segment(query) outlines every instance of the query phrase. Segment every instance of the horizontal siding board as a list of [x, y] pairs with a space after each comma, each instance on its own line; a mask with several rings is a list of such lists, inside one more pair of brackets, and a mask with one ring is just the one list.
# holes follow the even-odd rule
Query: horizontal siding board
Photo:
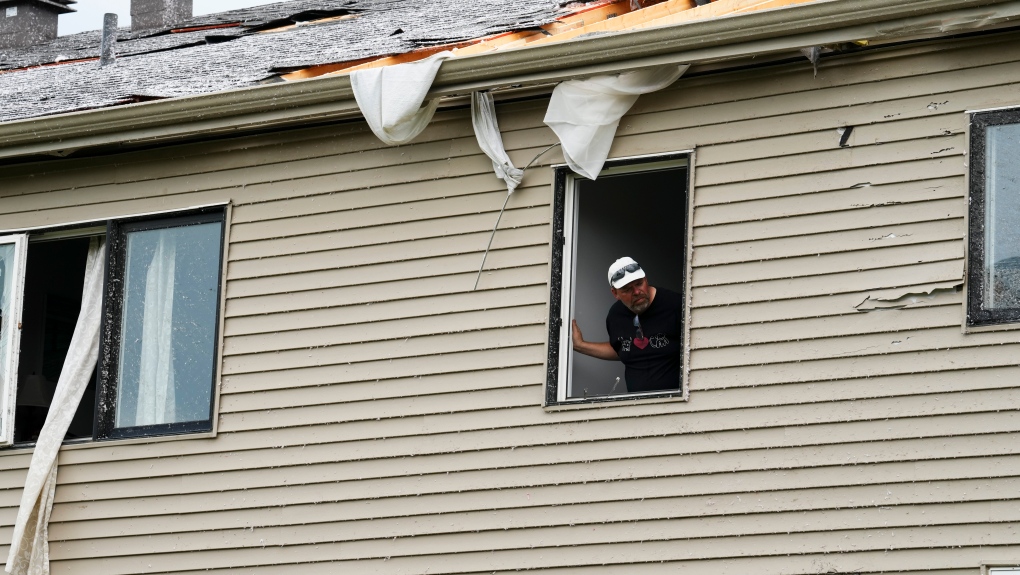
[[[243, 224], [232, 226], [232, 241], [240, 242], [365, 227], [395, 222], [414, 221], [483, 212], [498, 213], [506, 196], [505, 190], [497, 190], [465, 196], [432, 199], [353, 210]], [[546, 190], [542, 188], [524, 188], [519, 196], [515, 195], [515, 208], [548, 204]]]
[[[552, 575], [576, 575], [595, 572], [601, 575], [625, 575], [696, 574], [709, 572], [715, 575], [745, 575], [752, 572], [761, 575], [815, 575], [821, 566], [833, 573], [851, 573], [865, 575], [886, 573], [894, 569], [899, 573], [914, 575], [975, 574], [975, 565], [979, 565], [990, 552], [1000, 556], [1015, 556], [1020, 553], [1020, 546], [1004, 545], [962, 545], [948, 548], [876, 550], [836, 553], [824, 552], [793, 555], [668, 561], [651, 559], [643, 555], [633, 561], [618, 563], [611, 560], [593, 563], [581, 562], [569, 566], [544, 568], [542, 572]], [[348, 566], [334, 561], [299, 564], [302, 571], [311, 575], [336, 573], [336, 569]], [[376, 569], [389, 566], [390, 561], [385, 559], [359, 560], [350, 566], [360, 569]], [[279, 572], [280, 566], [247, 566], [243, 572], [253, 575], [265, 575]], [[229, 567], [224, 570], [211, 570], [177, 571], [179, 575], [205, 575], [232, 572]], [[513, 568], [497, 568], [478, 571], [495, 575], [512, 575], [518, 571]], [[947, 565], [955, 566], [961, 571], [937, 569]], [[447, 572], [429, 565], [430, 573], [442, 573]]]
[[947, 219], [958, 219], [964, 217], [966, 202], [961, 198], [931, 200], [907, 204], [894, 204], [862, 207], [861, 209], [837, 212], [830, 214], [817, 214], [743, 222], [695, 228], [693, 234], [693, 241], [695, 248], [706, 246], [775, 238], [798, 237], [841, 230], [858, 230], [865, 221], [871, 227]]
[[878, 145], [864, 145], [801, 154], [782, 159], [773, 158], [755, 159], [715, 166], [698, 164], [695, 176], [695, 186], [706, 185], [718, 185], [733, 182], [750, 182], [761, 179], [782, 178], [808, 173], [821, 173], [881, 164], [896, 163], [927, 158], [959, 157], [966, 151], [965, 140], [961, 133], [952, 135]]
[[1020, 344], [1012, 343], [986, 346], [974, 346], [963, 349], [940, 349], [891, 354], [880, 354], [867, 356], [867, 361], [854, 358], [826, 359], [808, 362], [779, 363], [757, 366], [741, 366], [692, 372], [690, 383], [692, 389], [711, 389], [724, 387], [768, 385], [810, 381], [834, 381], [845, 379], [909, 373], [935, 373], [941, 371], [983, 367], [1016, 366], [1014, 353], [1020, 353]]
[[229, 318], [225, 324], [225, 346], [238, 346], [234, 349], [244, 350], [250, 341], [258, 340], [262, 334], [332, 327], [377, 321], [385, 321], [479, 310], [545, 303], [548, 297], [548, 289], [543, 284], [502, 288], [495, 294], [489, 290], [407, 298], [373, 303], [369, 305], [340, 305], [311, 310]]
[[[226, 339], [223, 354], [232, 358], [240, 356], [264, 356], [273, 352], [283, 352], [289, 350], [310, 350], [318, 348], [363, 342], [382, 341], [442, 334], [465, 333], [474, 333], [482, 330], [518, 326], [544, 324], [548, 317], [545, 301], [532, 306], [519, 306], [426, 316], [417, 318], [385, 321], [378, 321], [287, 333], [284, 342], [276, 332], [258, 336], [248, 336], [242, 340], [237, 338]], [[285, 356], [274, 353], [272, 361], [283, 360], [282, 366], [286, 364]], [[230, 359], [230, 362], [247, 361]], [[309, 358], [316, 354], [310, 353]]]
[[859, 292], [864, 290], [887, 289], [911, 285], [919, 281], [929, 283], [958, 281], [962, 279], [964, 263], [962, 259], [950, 259], [943, 261], [911, 264], [867, 270], [852, 271], [800, 278], [787, 278], [726, 285], [698, 287], [692, 290], [695, 306], [711, 306], [808, 297], [845, 292]]
[[[352, 505], [348, 503], [328, 503], [282, 508], [182, 515], [176, 518], [173, 527], [175, 533], [207, 532], [214, 529], [271, 529], [276, 526], [333, 523], [332, 529], [346, 530], [337, 540], [419, 536], [432, 534], [574, 525], [597, 525], [605, 522], [600, 517], [614, 517], [616, 522], [692, 518], [727, 518], [731, 529], [741, 515], [757, 515], [770, 522], [777, 518], [789, 518], [789, 509], [814, 510], [852, 510], [847, 513], [828, 513], [821, 516], [831, 521], [854, 522], [898, 505], [915, 516], [941, 512], [943, 507], [959, 512], [960, 506], [932, 504], [987, 501], [997, 493], [1017, 489], [1019, 478], [1010, 478], [841, 487], [826, 489], [785, 490], [770, 492], [767, 497], [749, 498], [736, 494], [669, 497], [567, 505], [540, 506], [506, 509], [497, 514], [488, 509], [435, 515], [415, 513], [415, 509], [389, 507], [388, 513], [371, 513], [386, 504]], [[54, 540], [94, 545], [94, 539], [108, 537], [157, 535], [166, 531], [166, 517], [90, 520], [86, 531], [76, 524], [56, 523], [50, 532]], [[989, 520], [993, 511], [988, 509], [983, 514]], [[805, 515], [799, 525], [812, 521]], [[67, 545], [64, 552], [71, 554], [73, 546]], [[698, 531], [698, 536], [708, 536], [709, 532]], [[999, 501], [995, 509], [1003, 509]]]
[[798, 342], [782, 342], [692, 351], [691, 364], [692, 369], [708, 369], [733, 366], [752, 365], [766, 366], [773, 363], [806, 362], [817, 360], [870, 357], [877, 355], [893, 356], [915, 352], [932, 351], [949, 348], [961, 350], [977, 347], [998, 346], [1016, 341], [1016, 334], [1007, 332], [992, 332], [980, 334], [962, 334], [959, 326], [917, 330], [900, 330], [896, 332], [858, 335], [851, 335], [813, 339], [809, 345], [803, 345]]
[[[111, 460], [111, 451], [124, 461], [206, 454], [239, 454], [264, 449], [305, 450], [311, 445], [330, 444], [337, 450], [342, 442], [371, 441], [374, 456], [408, 456], [469, 450], [514, 448], [529, 445], [569, 444], [582, 427], [586, 438], [605, 439], [683, 433], [746, 430], [756, 421], [763, 426], [830, 423], [843, 421], [837, 413], [816, 408], [829, 402], [951, 394], [967, 391], [1007, 389], [1020, 373], [1020, 367], [1013, 365], [1004, 367], [849, 379], [845, 383], [813, 382], [741, 389], [700, 390], [697, 406], [674, 402], [651, 406], [629, 405], [610, 410], [561, 412], [552, 416], [523, 419], [527, 410], [517, 410], [506, 418], [507, 426], [458, 427], [454, 413], [470, 412], [494, 402], [487, 397], [514, 397], [517, 404], [539, 401], [539, 377], [527, 384], [515, 380], [511, 385], [468, 388], [470, 401], [423, 388], [431, 382], [453, 378], [468, 379], [469, 373], [312, 388], [325, 395], [353, 388], [352, 394], [369, 395], [358, 400], [347, 398], [328, 408], [307, 407], [274, 415], [279, 406], [268, 402], [261, 407], [267, 418], [247, 417], [246, 431], [221, 434], [216, 440], [135, 445], [131, 451], [98, 445], [61, 453], [62, 465], [96, 463]], [[430, 440], [422, 444], [410, 423], [423, 416], [431, 417]], [[385, 419], [404, 417], [403, 435], [389, 435], [378, 441], [390, 424]], [[0, 461], [7, 470], [24, 470], [28, 460], [4, 457]], [[742, 409], [753, 415], [745, 422], [722, 417], [731, 409]], [[299, 420], [302, 415], [307, 418], [296, 427], [266, 427], [265, 422], [282, 423]], [[874, 419], [865, 406], [852, 413], [860, 422]], [[779, 412], [754, 415], [754, 409], [766, 406], [786, 407]], [[401, 396], [392, 386], [414, 383], [413, 391]], [[482, 373], [486, 381], [503, 377], [503, 369]], [[527, 366], [514, 371], [541, 372], [541, 366]], [[20, 477], [15, 471], [8, 484], [19, 485]], [[698, 423], [699, 413], [712, 413], [711, 418]], [[524, 388], [519, 395], [506, 395], [511, 388]], [[313, 425], [315, 417], [328, 422], [323, 426]], [[251, 415], [255, 409], [247, 409], [239, 415]], [[380, 389], [378, 396], [370, 396], [371, 389]], [[244, 396], [263, 397], [263, 393]]]
[[265, 374], [310, 366], [321, 366], [356, 363], [483, 350], [523, 346], [544, 343], [547, 333], [542, 317], [536, 325], [534, 317], [531, 323], [517, 326], [498, 325], [488, 329], [462, 329], [455, 332], [438, 335], [410, 336], [402, 337], [402, 334], [391, 334], [401, 339], [370, 339], [352, 343], [306, 349], [284, 350], [269, 354], [249, 354], [224, 358], [222, 370], [225, 376], [256, 372]]
[[483, 371], [451, 373], [381, 381], [360, 382], [310, 388], [286, 389], [253, 393], [224, 395], [221, 399], [220, 414], [226, 414], [289, 408], [320, 406], [369, 401], [375, 401], [466, 392], [476, 392], [481, 390], [520, 387], [533, 387], [545, 383], [543, 366], [528, 365]]
[[867, 185], [896, 184], [922, 179], [962, 178], [965, 172], [963, 162], [944, 159], [921, 159], [912, 161], [840, 170], [832, 172], [813, 173], [749, 182], [741, 182], [717, 186], [700, 186], [695, 190], [694, 203], [726, 204], [787, 196], [800, 196], [807, 194], [858, 189]]
[[951, 259], [943, 261], [901, 265], [899, 266], [796, 278], [788, 278], [713, 286], [703, 286], [692, 290], [694, 306], [715, 306], [785, 299], [802, 298], [868, 290], [880, 290], [913, 285], [920, 281], [927, 283], [962, 281], [964, 261], [960, 259]]
[[[528, 446], [528, 442], [491, 449], [460, 445], [471, 438], [450, 437], [449, 453], [437, 445], [438, 452], [388, 454], [388, 449], [377, 445], [378, 456], [369, 445], [359, 443], [307, 445], [297, 449], [234, 452], [225, 458], [221, 453], [152, 460], [144, 467], [135, 462], [81, 465], [65, 470], [61, 484], [97, 484], [125, 479], [154, 480], [179, 476], [183, 459], [192, 467], [221, 478], [216, 487], [252, 488], [266, 485], [246, 485], [243, 470], [260, 469], [263, 475], [286, 473], [291, 466], [318, 465], [321, 473], [337, 480], [377, 477], [400, 477], [408, 464], [405, 458], [413, 456], [416, 474], [549, 466], [580, 463], [605, 464], [626, 459], [635, 459], [729, 453], [723, 460], [735, 460], [735, 452], [750, 460], [759, 457], [758, 450], [819, 446], [819, 453], [846, 443], [846, 433], [858, 428], [860, 435], [850, 435], [859, 444], [911, 437], [956, 437], [970, 434], [1018, 432], [1020, 425], [1005, 414], [992, 413], [1004, 403], [1015, 402], [1019, 392], [1006, 388], [956, 394], [951, 402], [938, 395], [867, 399], [832, 403], [844, 413], [842, 421], [855, 423], [832, 424], [832, 414], [809, 415], [795, 406], [771, 406], [758, 409], [732, 409], [732, 415], [747, 418], [746, 427], [735, 430], [724, 412], [701, 412], [697, 423], [679, 429], [666, 418], [644, 422], [658, 432], [652, 437], [623, 432], [616, 443], [621, 451], [608, 450], [602, 442], [613, 441], [612, 431], [591, 430], [591, 441], [578, 445], [558, 443]], [[416, 431], [457, 434], [456, 422], [467, 422], [460, 431], [507, 428], [510, 417], [526, 418], [526, 409], [505, 407], [503, 416], [490, 415], [488, 427], [481, 420], [486, 399], [527, 395], [520, 390], [493, 390], [479, 398], [479, 411], [404, 418], [404, 430], [394, 429], [394, 436], [411, 436]], [[368, 420], [360, 425], [340, 425], [335, 429], [323, 429], [320, 435], [336, 435], [347, 429], [355, 434], [348, 443], [367, 429], [384, 427]], [[435, 410], [442, 398], [418, 398], [405, 402], [424, 411]], [[351, 477], [353, 471], [340, 463], [364, 459], [363, 475]], [[931, 420], [886, 422], [888, 418], [917, 418], [928, 416]], [[619, 420], [600, 424], [611, 430], [627, 425]], [[275, 421], [282, 426], [294, 426], [285, 413]], [[936, 417], [979, 412], [983, 417]], [[956, 429], [938, 426], [938, 419], [952, 422]], [[692, 461], [683, 471], [694, 473], [698, 469]], [[308, 408], [311, 421], [324, 418]], [[696, 433], [680, 443], [676, 437]], [[560, 479], [565, 482], [572, 476], [565, 472]], [[746, 449], [752, 439], [757, 449]], [[587, 427], [577, 423], [578, 432]], [[700, 435], [718, 432], [718, 436]]]
[[[322, 251], [270, 258], [261, 258], [256, 260], [234, 261], [228, 264], [228, 280], [240, 280], [271, 276], [277, 276], [357, 266], [375, 263], [420, 259], [437, 256], [476, 252], [485, 247], [491, 234], [490, 230], [454, 234], [451, 229], [451, 234], [446, 236], [388, 243], [328, 251]], [[538, 225], [497, 230], [490, 249], [496, 250], [535, 245], [546, 245], [551, 234], [549, 225]]]
[[338, 365], [307, 367], [295, 370], [224, 376], [221, 386], [221, 393], [242, 393], [278, 389], [296, 388], [357, 381], [365, 381], [446, 373], [453, 373], [540, 364], [545, 364], [545, 344], [537, 344], [457, 353], [449, 352], [442, 355], [432, 355], [421, 357], [402, 358]]
[[[218, 505], [247, 505], [246, 497], [258, 502], [259, 490], [288, 484], [297, 493], [302, 485], [328, 500], [355, 500], [388, 497], [417, 497], [427, 494], [447, 494], [450, 498], [463, 491], [538, 487], [542, 486], [624, 481], [654, 477], [688, 478], [752, 472], [788, 470], [811, 467], [828, 469], [827, 480], [830, 484], [841, 469], [858, 465], [982, 456], [986, 457], [1014, 455], [1016, 437], [1014, 433], [898, 440], [832, 445], [776, 448], [763, 450], [675, 455], [488, 469], [467, 468], [452, 472], [424, 470], [413, 476], [389, 472], [394, 462], [383, 459], [359, 466], [360, 474], [349, 464], [324, 464], [303, 466], [305, 473], [295, 477], [294, 469], [287, 467], [267, 469], [259, 473], [217, 472], [201, 475], [158, 477], [139, 479], [129, 478], [115, 482], [92, 482], [56, 490], [58, 503], [86, 502], [96, 512], [110, 499], [116, 505], [123, 500], [124, 489], [131, 489], [137, 498], [176, 494], [172, 500], [188, 494], [217, 492], [222, 497], [240, 498], [238, 502], [225, 501]], [[18, 504], [5, 492], [1, 495], [5, 506]], [[427, 457], [427, 462], [443, 458]]]
[[[852, 530], [794, 535], [776, 534], [731, 538], [680, 540], [668, 540], [557, 547], [555, 540], [543, 541], [538, 553], [535, 545], [526, 544], [521, 548], [499, 551], [492, 550], [405, 556], [398, 555], [391, 541], [369, 544], [270, 546], [224, 552], [173, 553], [159, 558], [167, 565], [152, 568], [152, 557], [103, 558], [101, 565], [111, 575], [158, 572], [172, 565], [175, 570], [326, 561], [353, 561], [368, 558], [379, 559], [378, 564], [356, 564], [382, 575], [411, 572], [425, 565], [430, 572], [469, 573], [490, 570], [494, 564], [511, 564], [525, 569], [649, 561], [712, 559], [716, 558], [799, 555], [826, 548], [834, 538], [842, 543], [832, 550], [888, 551], [890, 538], [897, 537], [897, 548], [927, 550], [936, 547], [1011, 544], [1020, 523], [1002, 523], [997, 525], [961, 525], [949, 530], [942, 526]], [[77, 573], [76, 560], [61, 561], [61, 566]], [[346, 570], [344, 564], [333, 564], [334, 569]]]
[[[797, 341], [806, 341], [818, 338], [847, 337], [857, 335], [883, 333], [896, 334], [903, 330], [920, 330], [952, 326], [958, 329], [961, 321], [961, 298], [959, 293], [952, 293], [941, 305], [915, 307], [892, 312], [898, 314], [894, 323], [881, 312], [848, 314], [796, 320], [694, 329], [691, 334], [691, 347], [699, 351], [734, 346]], [[698, 365], [699, 370], [705, 366]]]
[[925, 201], [965, 197], [965, 179], [960, 175], [941, 178], [872, 184], [863, 182], [861, 186], [838, 190], [804, 194], [793, 196], [767, 197], [742, 201], [699, 206], [695, 211], [693, 224], [696, 228], [714, 225], [853, 210], [905, 203], [912, 204]]
[[691, 283], [693, 288], [792, 278], [809, 277], [873, 269], [879, 269], [919, 263], [961, 259], [966, 255], [963, 241], [954, 238], [950, 240], [910, 245], [893, 246], [874, 244], [867, 249], [833, 254], [828, 254], [823, 258], [818, 254], [777, 259], [697, 268], [693, 271]]
[[[480, 242], [469, 251], [445, 256], [441, 255], [413, 260], [401, 260], [395, 247], [391, 252], [393, 261], [382, 263], [368, 263], [358, 266], [239, 280], [228, 283], [225, 297], [232, 299], [278, 294], [290, 294], [346, 286], [372, 284], [411, 279], [449, 275], [479, 270], [485, 248], [484, 242]], [[544, 238], [536, 234], [523, 246], [490, 251], [485, 261], [486, 269], [501, 269], [532, 265], [547, 260], [550, 249]]]
[[[464, 272], [394, 280], [381, 284], [355, 284], [303, 292], [298, 299], [291, 293], [282, 293], [227, 300], [225, 314], [227, 318], [240, 316], [261, 315], [318, 309], [355, 304], [375, 303], [467, 292], [478, 277], [477, 267], [468, 272]], [[494, 269], [487, 265], [479, 280], [478, 289], [499, 291], [503, 289], [541, 284], [548, 285], [549, 278], [548, 263], [542, 262], [510, 269]], [[473, 258], [477, 266], [481, 266], [481, 254], [477, 254], [474, 258], [462, 257], [459, 262], [464, 269]]]
[[[1014, 502], [983, 501], [932, 505], [869, 507], [848, 512], [824, 511], [779, 512], [757, 517], [751, 524], [735, 523], [731, 517], [672, 517], [636, 521], [623, 518], [610, 522], [601, 522], [593, 535], [590, 522], [567, 525], [477, 529], [470, 532], [444, 532], [457, 517], [437, 518], [430, 522], [423, 518], [414, 521], [370, 522], [364, 526], [338, 522], [280, 527], [223, 530], [214, 539], [202, 534], [139, 535], [118, 537], [120, 556], [226, 549], [341, 542], [370, 557], [392, 549], [391, 557], [441, 554], [536, 547], [553, 544], [560, 546], [591, 545], [662, 540], [686, 539], [690, 540], [786, 533], [810, 536], [830, 531], [846, 531], [885, 528], [914, 528], [924, 525], [951, 528], [982, 522], [1007, 523], [1020, 520], [1020, 512]], [[65, 542], [60, 543], [59, 559], [78, 559], [90, 557], [94, 548], [93, 541]], [[396, 547], [387, 539], [404, 538]], [[410, 534], [404, 525], [416, 527]]]
[[155, 516], [183, 513], [211, 513], [282, 509], [283, 515], [300, 518], [303, 505], [330, 505], [352, 519], [363, 518], [404, 517], [411, 515], [482, 510], [526, 509], [535, 507], [697, 496], [745, 495], [750, 492], [770, 493], [801, 489], [920, 484], [943, 481], [952, 484], [980, 478], [1015, 477], [1020, 463], [1018, 455], [845, 466], [645, 478], [635, 477], [620, 481], [553, 484], [515, 488], [477, 489], [451, 494], [415, 493], [413, 506], [408, 506], [406, 496], [360, 499], [330, 483], [247, 490], [239, 497], [224, 497], [222, 493], [208, 492], [175, 496], [166, 495], [101, 501], [57, 502], [54, 506], [53, 521], [59, 523], [85, 518], [96, 520], [137, 517], [137, 509], [142, 506]]
[[[868, 298], [881, 296], [891, 291], [906, 294], [923, 294], [931, 290], [931, 284], [914, 284], [910, 283], [893, 290], [877, 287], [871, 290], [842, 293], [835, 293], [791, 299], [726, 304], [693, 308], [691, 315], [691, 324], [694, 329], [721, 326], [750, 325], [771, 322], [858, 314], [857, 307]], [[939, 282], [948, 279], [947, 285], [951, 285], [955, 282], [963, 286], [962, 269], [955, 279], [951, 276], [932, 279], [931, 266], [926, 265], [921, 269], [928, 270], [924, 275], [914, 276], [919, 281]], [[961, 306], [960, 311], [960, 324], [963, 318]], [[947, 296], [942, 295], [938, 301]]]
[[[966, 121], [957, 110], [939, 108], [937, 114], [915, 103], [914, 114], [904, 118], [903, 114], [892, 114], [884, 113], [879, 117], [871, 117], [867, 123], [860, 124], [850, 121], [837, 128], [831, 126], [821, 130], [790, 132], [796, 128], [803, 129], [800, 125], [777, 129], [772, 136], [757, 138], [746, 138], [737, 141], [706, 146], [703, 153], [699, 151], [698, 166], [711, 166], [743, 161], [797, 155], [807, 152], [840, 149], [843, 126], [855, 126], [844, 146], [851, 148], [934, 137], [942, 137], [965, 131]], [[867, 110], [873, 112], [880, 107], [900, 104], [896, 101], [882, 101], [850, 106], [843, 111], [857, 117]], [[991, 92], [1008, 90], [1009, 86], [1002, 85], [982, 89]], [[780, 116], [785, 119], [798, 114]], [[967, 96], [973, 96], [973, 91], [969, 91]]]
[[[257, 266], [259, 259], [280, 256], [297, 255], [315, 259], [317, 252], [386, 244], [446, 236], [445, 230], [451, 230], [451, 235], [465, 234], [485, 230], [491, 230], [497, 218], [490, 213], [476, 213], [409, 222], [393, 222], [372, 227], [335, 230], [313, 234], [232, 244], [230, 251], [231, 262], [242, 266]], [[512, 207], [505, 212], [500, 222], [500, 230], [551, 223], [551, 206], [543, 206], [516, 208]]]
[[692, 264], [696, 269], [729, 264], [762, 261], [813, 255], [817, 256], [861, 251], [873, 248], [925, 244], [954, 240], [958, 241], [965, 237], [965, 220], [960, 218], [918, 222], [863, 229], [814, 234], [808, 238], [801, 236], [748, 241], [737, 244], [723, 244], [699, 247], [694, 253]]

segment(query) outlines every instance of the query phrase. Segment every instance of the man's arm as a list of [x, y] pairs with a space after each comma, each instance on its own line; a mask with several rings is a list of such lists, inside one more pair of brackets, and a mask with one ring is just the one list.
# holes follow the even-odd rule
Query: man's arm
[[584, 341], [581, 331], [577, 325], [576, 320], [572, 320], [572, 335], [573, 349], [578, 352], [589, 356], [605, 360], [619, 361], [619, 356], [615, 350], [609, 342], [590, 342]]

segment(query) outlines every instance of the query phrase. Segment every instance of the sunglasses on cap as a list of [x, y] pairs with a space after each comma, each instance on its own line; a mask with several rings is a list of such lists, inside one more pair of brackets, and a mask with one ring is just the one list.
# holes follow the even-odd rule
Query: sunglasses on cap
[[641, 266], [637, 263], [633, 263], [626, 266], [616, 271], [611, 277], [610, 282], [612, 284], [618, 281], [623, 278], [626, 274], [635, 272], [641, 270]]

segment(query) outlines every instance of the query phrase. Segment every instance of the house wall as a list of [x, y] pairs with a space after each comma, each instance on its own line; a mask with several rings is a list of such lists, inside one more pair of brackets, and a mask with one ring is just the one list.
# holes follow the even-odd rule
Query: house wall
[[[466, 109], [443, 112], [414, 145], [386, 149], [359, 123], [4, 169], [0, 178], [0, 227], [12, 228], [232, 201], [224, 353], [217, 437], [65, 447], [50, 532], [53, 573], [489, 573], [541, 568], [543, 573], [911, 573], [976, 575], [981, 560], [1020, 560], [1019, 331], [962, 334], [962, 294], [949, 288], [903, 310], [856, 312], [865, 298], [963, 282], [965, 241], [966, 110], [1020, 103], [1020, 54], [1013, 34], [825, 59], [815, 79], [807, 62], [681, 80], [674, 89], [643, 97], [621, 124], [613, 157], [696, 148], [690, 400], [551, 411], [542, 409], [551, 233], [551, 154], [527, 176], [505, 215], [477, 292], [470, 288], [505, 191], [475, 143]], [[500, 105], [500, 121], [511, 157], [521, 166], [554, 140], [542, 123], [545, 100]], [[11, 449], [0, 454], [0, 541], [8, 542], [31, 452]], [[838, 126], [855, 125], [847, 147], [839, 148]]]

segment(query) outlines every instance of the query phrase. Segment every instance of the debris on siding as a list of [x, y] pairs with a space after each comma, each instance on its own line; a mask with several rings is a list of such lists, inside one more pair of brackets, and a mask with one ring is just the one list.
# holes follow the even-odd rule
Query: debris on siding
[[962, 289], [962, 281], [956, 280], [911, 287], [906, 289], [890, 290], [869, 296], [859, 304], [853, 307], [858, 311], [863, 312], [897, 310], [912, 307], [930, 305], [936, 301], [951, 297]]
[[848, 147], [848, 141], [854, 129], [854, 126], [845, 126], [837, 129], [837, 132], [840, 136], [839, 143], [839, 147]]
[[811, 62], [813, 69], [814, 77], [817, 77], [818, 67], [818, 62], [819, 62], [822, 50], [821, 46], [812, 46], [812, 47], [800, 49], [800, 52]]

